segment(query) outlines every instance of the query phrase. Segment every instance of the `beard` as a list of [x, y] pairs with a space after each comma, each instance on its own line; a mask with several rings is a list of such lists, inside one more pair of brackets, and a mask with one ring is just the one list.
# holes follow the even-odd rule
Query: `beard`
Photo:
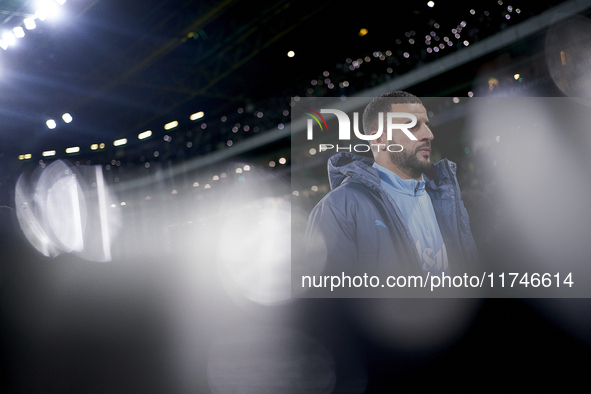
[[425, 147], [430, 147], [430, 144], [424, 144], [411, 151], [404, 150], [400, 152], [390, 152], [390, 158], [393, 164], [397, 166], [402, 169], [407, 170], [411, 173], [414, 178], [417, 178], [421, 176], [421, 174], [430, 172], [431, 167], [431, 163], [430, 158], [425, 161], [418, 158], [418, 152]]

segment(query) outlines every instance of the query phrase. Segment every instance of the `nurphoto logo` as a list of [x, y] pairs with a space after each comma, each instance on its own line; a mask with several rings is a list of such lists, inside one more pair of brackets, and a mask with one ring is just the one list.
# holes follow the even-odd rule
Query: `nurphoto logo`
[[[335, 109], [320, 109], [320, 112], [307, 107], [305, 108], [310, 111], [304, 113], [312, 118], [307, 120], [307, 140], [313, 140], [314, 136], [314, 120], [319, 127], [321, 131], [328, 130], [328, 126], [326, 121], [322, 114], [332, 114], [337, 116], [339, 141], [347, 141], [351, 140], [351, 122], [349, 117], [345, 112]], [[409, 130], [417, 124], [417, 119], [415, 115], [409, 113], [399, 112], [388, 112], [386, 118], [386, 126], [387, 140], [391, 142], [393, 130], [401, 130], [411, 140], [418, 140]], [[359, 152], [367, 152], [371, 149], [376, 149], [378, 152], [385, 147], [389, 152], [401, 152], [404, 146], [397, 144], [359, 144], [343, 146], [331, 144], [319, 144], [319, 152], [335, 149], [335, 151], [343, 150]], [[375, 133], [369, 134], [365, 134], [359, 130], [359, 116], [358, 112], [353, 112], [353, 131], [356, 137], [365, 141], [373, 141], [381, 137], [384, 131], [384, 118], [383, 113], [379, 113], [378, 122], [378, 129]], [[393, 119], [399, 119], [401, 118], [410, 120], [405, 123], [395, 123]]]

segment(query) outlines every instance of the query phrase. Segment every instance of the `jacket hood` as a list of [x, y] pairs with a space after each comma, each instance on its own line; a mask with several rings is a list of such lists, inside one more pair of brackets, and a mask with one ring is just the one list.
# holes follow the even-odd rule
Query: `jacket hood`
[[331, 190], [337, 189], [348, 177], [355, 182], [367, 185], [374, 184], [379, 184], [380, 180], [377, 170], [373, 167], [374, 160], [370, 158], [359, 156], [351, 153], [344, 152], [336, 154], [329, 158], [328, 163], [328, 171]]

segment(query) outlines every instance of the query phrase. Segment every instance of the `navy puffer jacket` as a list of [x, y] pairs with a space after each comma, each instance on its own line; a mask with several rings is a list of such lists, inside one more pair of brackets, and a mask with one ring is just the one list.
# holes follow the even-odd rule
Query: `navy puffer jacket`
[[[324, 273], [329, 274], [376, 272], [386, 272], [391, 275], [423, 275], [418, 254], [409, 229], [395, 201], [381, 185], [378, 171], [372, 167], [374, 160], [349, 153], [339, 153], [329, 158], [328, 167], [331, 190], [311, 212], [306, 231], [306, 253], [308, 261], [316, 261], [325, 266]], [[432, 164], [432, 174], [425, 174], [426, 189], [431, 198], [439, 226], [446, 246], [451, 275], [474, 272], [478, 258], [477, 250], [470, 230], [469, 217], [461, 199], [460, 189], [457, 181], [455, 163], [445, 159]]]

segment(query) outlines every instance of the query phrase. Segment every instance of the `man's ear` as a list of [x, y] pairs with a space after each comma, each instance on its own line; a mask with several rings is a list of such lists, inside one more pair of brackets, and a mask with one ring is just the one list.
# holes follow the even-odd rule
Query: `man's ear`
[[[384, 134], [386, 133], [382, 133], [377, 139], [370, 141], [374, 144], [385, 144], [384, 138]], [[376, 135], [377, 133], [377, 131], [374, 131], [369, 134], [371, 135]]]
[[[373, 154], [375, 158], [376, 157], [379, 151], [383, 151], [385, 148], [385, 144], [386, 146], [384, 139], [385, 139], [384, 134], [386, 133], [382, 133], [382, 135], [376, 139], [375, 140], [371, 140], [369, 141], [371, 145]], [[374, 135], [377, 134], [377, 131], [373, 131], [370, 135]], [[378, 149], [377, 145], [380, 145], [379, 149]]]

